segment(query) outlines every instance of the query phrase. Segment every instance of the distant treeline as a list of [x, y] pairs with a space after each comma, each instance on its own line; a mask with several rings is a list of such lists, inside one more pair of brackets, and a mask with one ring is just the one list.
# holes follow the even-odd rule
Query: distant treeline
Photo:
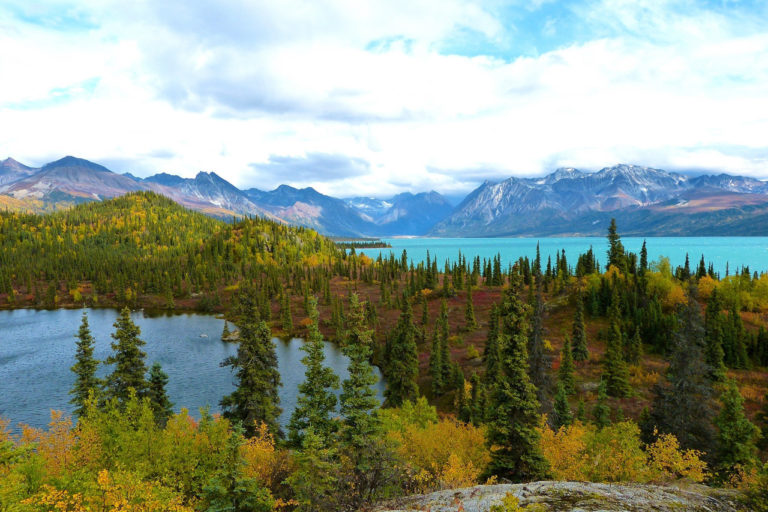
[[381, 240], [374, 240], [362, 239], [360, 240], [336, 240], [335, 242], [338, 247], [344, 249], [365, 249], [388, 248], [392, 247], [390, 244]]

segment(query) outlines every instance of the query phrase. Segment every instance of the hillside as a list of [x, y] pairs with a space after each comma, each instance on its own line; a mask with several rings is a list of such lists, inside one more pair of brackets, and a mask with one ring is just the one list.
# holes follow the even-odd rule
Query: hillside
[[250, 274], [257, 275], [272, 267], [287, 269], [306, 258], [319, 258], [337, 255], [336, 245], [314, 232], [259, 218], [247, 218], [234, 223], [227, 223], [185, 208], [171, 200], [152, 192], [137, 192], [101, 202], [86, 202], [67, 210], [45, 215], [0, 212], [0, 293], [8, 293], [13, 285], [25, 293], [20, 299], [55, 306], [60, 285], [66, 282], [71, 293], [79, 283], [86, 283], [95, 300], [113, 299], [124, 303], [127, 297], [134, 302], [141, 293], [165, 294], [183, 298], [193, 293], [215, 292], [219, 284], [231, 284]]

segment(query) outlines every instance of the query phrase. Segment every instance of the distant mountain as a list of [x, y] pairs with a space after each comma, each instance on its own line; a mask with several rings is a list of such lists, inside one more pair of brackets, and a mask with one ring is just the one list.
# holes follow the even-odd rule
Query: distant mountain
[[18, 162], [12, 158], [8, 158], [0, 162], [0, 186], [22, 179], [31, 175], [38, 171], [39, 169], [32, 168]]
[[365, 215], [366, 215], [373, 221], [384, 216], [389, 209], [392, 208], [393, 204], [390, 200], [374, 198], [375, 197], [354, 197], [345, 199], [345, 201], [348, 205]]
[[[524, 236], [566, 234], [592, 235], [602, 233], [610, 217], [625, 218], [622, 233], [653, 235], [688, 233], [692, 231], [724, 234], [724, 215], [733, 220], [759, 216], [760, 205], [768, 206], [768, 184], [749, 178], [728, 175], [689, 177], [668, 171], [630, 165], [617, 165], [592, 173], [564, 167], [543, 178], [510, 178], [498, 183], [485, 182], [468, 196], [447, 219], [437, 224], [429, 233], [435, 236]], [[762, 234], [768, 234], [768, 224], [757, 224], [752, 227]], [[694, 217], [697, 224], [688, 226]]]
[[434, 191], [415, 194], [408, 192], [399, 194], [389, 199], [363, 198], [359, 197], [347, 199], [346, 203], [367, 216], [378, 226], [374, 231], [378, 236], [395, 235], [424, 235], [436, 224], [450, 215], [454, 207], [441, 195]]
[[83, 159], [68, 156], [49, 164], [21, 179], [0, 186], [0, 194], [8, 195], [17, 199], [34, 199], [49, 202], [71, 201], [76, 203], [85, 201], [116, 197], [132, 191], [145, 190], [149, 188], [128, 177], [114, 173], [102, 166]]
[[300, 225], [314, 229], [323, 234], [353, 237], [374, 235], [375, 225], [365, 216], [342, 200], [322, 194], [312, 188], [297, 189], [286, 185], [282, 185], [272, 191], [267, 192], [256, 189], [251, 189], [244, 191], [248, 198], [265, 210], [291, 224]]
[[39, 168], [29, 167], [10, 158], [0, 162], [0, 208], [42, 212], [123, 195], [131, 191], [151, 190], [170, 198], [183, 206], [217, 217], [256, 215], [314, 229], [323, 234], [344, 237], [414, 235], [473, 237], [486, 236], [602, 235], [610, 218], [615, 217], [625, 235], [768, 235], [768, 183], [751, 178], [722, 174], [691, 177], [658, 169], [622, 164], [592, 172], [563, 167], [542, 178], [510, 178], [497, 183], [487, 181], [473, 191], [455, 208], [441, 195], [433, 191], [414, 194], [406, 192], [390, 198], [355, 197], [344, 200], [325, 195], [312, 188], [297, 189], [284, 184], [269, 192], [257, 189], [241, 190], [213, 172], [200, 172], [193, 179], [162, 173], [142, 179], [128, 173], [117, 174], [98, 164], [82, 159], [68, 156]]

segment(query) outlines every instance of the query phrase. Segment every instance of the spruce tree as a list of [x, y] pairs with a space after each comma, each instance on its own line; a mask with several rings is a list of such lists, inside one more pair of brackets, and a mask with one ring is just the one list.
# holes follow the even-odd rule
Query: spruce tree
[[498, 306], [495, 302], [491, 307], [487, 342], [484, 351], [483, 357], [486, 367], [486, 371], [484, 375], [484, 381], [487, 387], [491, 387], [498, 376], [500, 367], [500, 358], [501, 360], [499, 337], [500, 337], [499, 320], [499, 310]]
[[74, 413], [78, 418], [85, 413], [85, 406], [91, 392], [98, 396], [100, 392], [102, 383], [96, 376], [96, 371], [100, 362], [94, 358], [94, 352], [95, 342], [90, 331], [88, 320], [87, 313], [83, 312], [81, 324], [77, 336], [77, 348], [75, 357], [76, 361], [71, 370], [76, 376], [75, 382], [69, 393], [73, 396], [69, 402], [75, 406]]
[[605, 379], [601, 379], [598, 388], [597, 402], [593, 410], [594, 423], [600, 428], [606, 427], [611, 424], [610, 415], [610, 408], [607, 402], [608, 398], [607, 389], [607, 384]]
[[577, 407], [577, 411], [575, 417], [575, 419], [582, 423], [585, 423], [587, 418], [586, 413], [586, 409], [584, 401], [581, 398], [578, 402]]
[[373, 413], [379, 404], [372, 386], [376, 384], [377, 378], [369, 361], [371, 354], [372, 332], [365, 323], [364, 309], [357, 295], [353, 293], [350, 297], [350, 309], [347, 319], [347, 326], [343, 351], [349, 360], [348, 371], [349, 376], [342, 382], [342, 392], [340, 396], [340, 412], [343, 418], [342, 438], [345, 444], [355, 451], [364, 450], [369, 442], [379, 431], [380, 426], [377, 416]]
[[614, 287], [610, 316], [610, 324], [608, 338], [606, 345], [606, 352], [604, 358], [604, 370], [603, 377], [606, 382], [607, 395], [615, 397], [622, 398], [630, 396], [631, 392], [628, 370], [624, 359], [622, 335], [620, 324], [618, 300], [618, 293]]
[[443, 370], [444, 367], [440, 330], [436, 327], [433, 333], [430, 353], [429, 366], [429, 370], [432, 381], [432, 393], [435, 395], [440, 395], [444, 389]]
[[231, 394], [224, 397], [221, 402], [224, 417], [241, 424], [248, 435], [253, 434], [259, 423], [264, 423], [273, 435], [282, 435], [278, 421], [280, 413], [278, 389], [281, 381], [277, 366], [276, 348], [272, 339], [271, 332], [266, 322], [258, 321], [258, 313], [255, 303], [241, 313], [239, 343], [237, 354], [224, 360], [220, 366], [229, 366], [234, 373], [236, 388]]
[[447, 303], [444, 299], [441, 302], [441, 308], [437, 322], [436, 329], [439, 333], [439, 340], [440, 360], [444, 390], [450, 388], [453, 381], [452, 364], [448, 341], [449, 337], [448, 308]]
[[540, 404], [544, 404], [552, 386], [549, 371], [551, 367], [551, 358], [546, 352], [544, 345], [543, 334], [543, 302], [540, 290], [538, 290], [534, 302], [532, 327], [530, 331], [527, 348], [528, 352], [529, 374], [532, 383], [537, 391], [537, 398]]
[[653, 388], [654, 398], [648, 420], [643, 426], [644, 434], [648, 439], [655, 428], [662, 433], [675, 435], [683, 449], [694, 449], [711, 454], [715, 439], [713, 427], [714, 412], [713, 401], [714, 395], [711, 381], [709, 377], [711, 369], [704, 361], [703, 344], [704, 332], [699, 305], [692, 290], [686, 304], [680, 307], [677, 317], [678, 327], [674, 335], [673, 346], [669, 365], [664, 382], [657, 383]]
[[541, 451], [539, 443], [540, 437], [537, 429], [539, 422], [539, 404], [536, 397], [536, 390], [528, 375], [528, 361], [527, 346], [530, 327], [527, 318], [530, 308], [518, 299], [514, 287], [506, 290], [501, 310], [503, 342], [501, 348], [501, 356], [499, 377], [492, 391], [487, 436], [488, 444], [497, 448], [492, 453], [488, 470], [488, 474], [515, 481], [527, 481], [541, 479], [549, 473], [548, 464]]
[[560, 427], [570, 425], [573, 421], [573, 417], [568, 400], [568, 394], [562, 382], [559, 381], [555, 397], [551, 423], [553, 429], [557, 431]]
[[231, 338], [231, 333], [229, 329], [228, 323], [225, 319], [225, 323], [223, 328], [221, 337], [222, 341], [229, 341], [230, 336]]
[[623, 273], [626, 273], [626, 256], [624, 248], [619, 236], [615, 220], [612, 217], [609, 229], [608, 240], [609, 244], [608, 257], [608, 266], [614, 266]]
[[106, 399], [116, 399], [121, 403], [127, 403], [130, 395], [129, 390], [133, 388], [139, 397], [145, 396], [148, 384], [146, 380], [147, 369], [145, 361], [147, 355], [140, 348], [146, 344], [139, 337], [141, 332], [139, 327], [131, 320], [129, 308], [124, 308], [113, 325], [117, 329], [111, 335], [114, 341], [110, 344], [114, 354], [107, 358], [106, 364], [114, 365], [113, 371], [106, 379]]
[[567, 396], [574, 395], [576, 392], [574, 373], [574, 364], [573, 360], [570, 339], [566, 334], [561, 354], [560, 366], [558, 371], [559, 381]]
[[761, 450], [768, 450], [768, 394], [767, 392], [763, 398], [762, 408], [756, 413], [755, 419], [757, 424], [761, 431], [761, 436], [758, 445]]
[[630, 364], [638, 364], [640, 360], [642, 353], [642, 343], [639, 330], [639, 327], [636, 327], [633, 335], [627, 342], [625, 351], [626, 361]]
[[309, 307], [309, 317], [311, 322], [308, 328], [307, 340], [301, 348], [307, 355], [301, 360], [306, 368], [304, 381], [298, 387], [297, 405], [290, 419], [289, 426], [289, 440], [294, 447], [301, 447], [305, 432], [310, 426], [325, 446], [330, 446], [333, 434], [337, 431], [337, 423], [333, 416], [337, 405], [337, 398], [333, 391], [339, 388], [339, 378], [331, 368], [324, 366], [325, 359], [323, 338], [319, 328], [319, 319], [316, 300], [311, 297]]
[[740, 470], [747, 472], [753, 468], [758, 461], [757, 456], [757, 448], [755, 443], [760, 433], [759, 429], [746, 417], [743, 405], [744, 400], [740, 393], [735, 381], [727, 380], [720, 398], [722, 406], [720, 411], [714, 421], [718, 429], [717, 440], [717, 459], [716, 470], [721, 481], [729, 481], [732, 476], [739, 474]]
[[573, 358], [575, 361], [582, 362], [589, 359], [589, 353], [587, 345], [587, 341], [586, 330], [584, 320], [584, 306], [581, 294], [577, 294], [577, 299], [572, 331], [573, 340]]
[[147, 394], [158, 425], [164, 426], [169, 418], [173, 415], [173, 404], [167, 395], [166, 388], [168, 381], [168, 376], [162, 369], [161, 364], [155, 361], [149, 371], [148, 390]]
[[478, 326], [475, 316], [473, 302], [471, 286], [467, 286], [467, 299], [465, 309], [465, 330], [469, 332], [476, 330]]
[[397, 407], [407, 400], [413, 401], [420, 395], [416, 380], [418, 376], [418, 356], [416, 342], [416, 328], [413, 322], [412, 308], [410, 302], [406, 300], [398, 322], [391, 335], [386, 352], [387, 376], [387, 388], [385, 392], [385, 405], [392, 407]]

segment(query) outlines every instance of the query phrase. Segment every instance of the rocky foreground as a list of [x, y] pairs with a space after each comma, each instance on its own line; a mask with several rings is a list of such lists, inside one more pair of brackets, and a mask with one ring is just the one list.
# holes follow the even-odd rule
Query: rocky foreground
[[429, 494], [410, 496], [382, 504], [375, 508], [376, 512], [420, 511], [439, 512], [488, 512], [492, 506], [501, 504], [503, 498], [510, 492], [519, 499], [520, 511], [575, 512], [619, 511], [634, 512], [682, 512], [727, 512], [752, 510], [740, 501], [741, 495], [737, 492], [696, 485], [681, 487], [642, 485], [621, 485], [575, 482], [556, 482], [544, 481], [525, 484], [507, 484], [480, 486], [462, 489], [441, 491]]

